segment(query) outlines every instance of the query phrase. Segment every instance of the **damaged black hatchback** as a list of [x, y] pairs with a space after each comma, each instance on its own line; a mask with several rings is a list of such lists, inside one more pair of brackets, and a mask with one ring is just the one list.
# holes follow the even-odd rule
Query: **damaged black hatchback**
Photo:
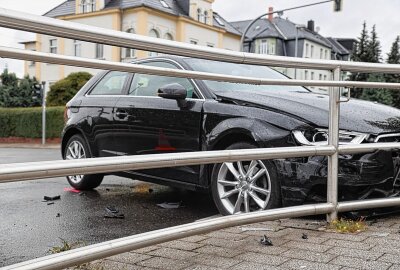
[[[62, 154], [65, 159], [70, 159], [180, 152], [296, 146], [303, 145], [321, 145], [327, 143], [328, 107], [328, 96], [314, 93], [303, 87], [250, 85], [157, 76], [110, 71], [100, 73], [91, 79], [67, 105], [66, 112], [67, 120], [62, 139]], [[223, 215], [314, 202], [326, 201], [327, 157], [315, 157], [269, 160], [257, 160], [242, 162], [121, 172], [114, 173], [121, 176], [194, 190], [210, 190], [216, 205]], [[339, 157], [339, 200], [345, 200], [397, 196], [400, 163], [397, 151], [376, 151], [368, 154], [343, 155]], [[400, 110], [370, 102], [353, 99], [341, 105], [340, 128], [340, 144], [365, 144], [373, 142], [394, 142], [400, 140]], [[283, 75], [267, 67], [208, 61], [197, 59], [165, 56], [138, 61], [143, 65], [263, 78], [284, 79]], [[67, 177], [70, 184], [77, 189], [93, 189], [101, 184], [104, 175], [77, 175]]]

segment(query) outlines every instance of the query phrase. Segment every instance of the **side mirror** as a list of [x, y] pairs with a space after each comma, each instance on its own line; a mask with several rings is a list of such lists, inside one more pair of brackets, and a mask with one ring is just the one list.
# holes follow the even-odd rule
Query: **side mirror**
[[187, 96], [187, 92], [186, 88], [181, 85], [177, 83], [171, 83], [173, 84], [168, 84], [158, 89], [158, 96], [163, 97], [161, 98], [180, 100], [185, 100]]

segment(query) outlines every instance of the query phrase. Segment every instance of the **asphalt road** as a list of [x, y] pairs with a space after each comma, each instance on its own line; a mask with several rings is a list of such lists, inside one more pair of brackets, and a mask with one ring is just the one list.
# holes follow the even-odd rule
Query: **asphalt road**
[[[107, 176], [100, 187], [93, 191], [79, 194], [63, 190], [70, 187], [65, 178], [55, 178], [42, 180], [0, 184], [0, 267], [51, 254], [48, 249], [62, 245], [61, 238], [70, 243], [78, 243], [82, 245], [86, 245], [149, 231], [186, 223], [211, 216], [218, 213], [208, 195], [178, 190], [167, 187], [111, 176]], [[56, 160], [60, 159], [59, 149], [32, 149], [0, 148], [0, 164], [50, 160]], [[125, 215], [125, 219], [114, 219], [104, 218], [106, 206], [114, 206]], [[181, 202], [184, 206], [177, 209], [161, 209], [157, 204], [165, 202]], [[50, 205], [43, 201], [43, 197], [61, 195], [61, 199]]]

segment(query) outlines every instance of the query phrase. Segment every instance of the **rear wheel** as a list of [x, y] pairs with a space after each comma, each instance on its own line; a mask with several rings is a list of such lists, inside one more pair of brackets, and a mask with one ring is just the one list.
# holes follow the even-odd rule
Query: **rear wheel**
[[[270, 161], [252, 160], [253, 161], [233, 162], [227, 162], [220, 164], [215, 164], [212, 171], [211, 188], [213, 199], [217, 207], [221, 214], [226, 215], [264, 210], [278, 207], [281, 205], [280, 186], [277, 176], [275, 167]], [[246, 142], [240, 142], [230, 146], [225, 150], [242, 149], [246, 149], [257, 148], [254, 145]]]
[[[85, 141], [82, 136], [78, 135], [74, 135], [68, 141], [64, 150], [64, 156], [63, 158], [67, 160], [77, 159], [92, 158], [88, 147]], [[103, 179], [104, 175], [98, 174], [91, 175], [75, 175], [67, 176], [67, 180], [71, 186], [79, 190], [89, 190], [98, 187], [101, 183]]]

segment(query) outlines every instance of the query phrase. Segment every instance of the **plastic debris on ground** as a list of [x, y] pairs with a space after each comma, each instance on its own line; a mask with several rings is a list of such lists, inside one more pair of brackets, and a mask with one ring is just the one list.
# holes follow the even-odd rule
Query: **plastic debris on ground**
[[60, 217], [62, 215], [59, 213], [57, 213], [56, 217]]
[[63, 191], [68, 192], [77, 193], [81, 193], [81, 191], [74, 188], [67, 187], [63, 189], [65, 190]]
[[270, 239], [265, 235], [261, 238], [260, 242], [262, 245], [269, 246], [273, 246], [273, 244], [271, 240], [272, 239]]
[[182, 202], [171, 202], [173, 203], [167, 202], [163, 202], [165, 203], [157, 204], [157, 206], [158, 206], [165, 209], [176, 209], [182, 207], [183, 207]]
[[302, 234], [302, 239], [308, 239], [308, 235], [305, 233]]
[[123, 218], [125, 218], [124, 214], [118, 212], [120, 211], [114, 206], [107, 206], [105, 209], [107, 213], [103, 216], [106, 218], [125, 219]]
[[276, 231], [273, 229], [269, 228], [265, 228], [249, 227], [243, 227], [241, 228], [242, 232], [251, 231]]
[[61, 196], [59, 195], [55, 196], [44, 196], [44, 202], [59, 200], [61, 199]]

